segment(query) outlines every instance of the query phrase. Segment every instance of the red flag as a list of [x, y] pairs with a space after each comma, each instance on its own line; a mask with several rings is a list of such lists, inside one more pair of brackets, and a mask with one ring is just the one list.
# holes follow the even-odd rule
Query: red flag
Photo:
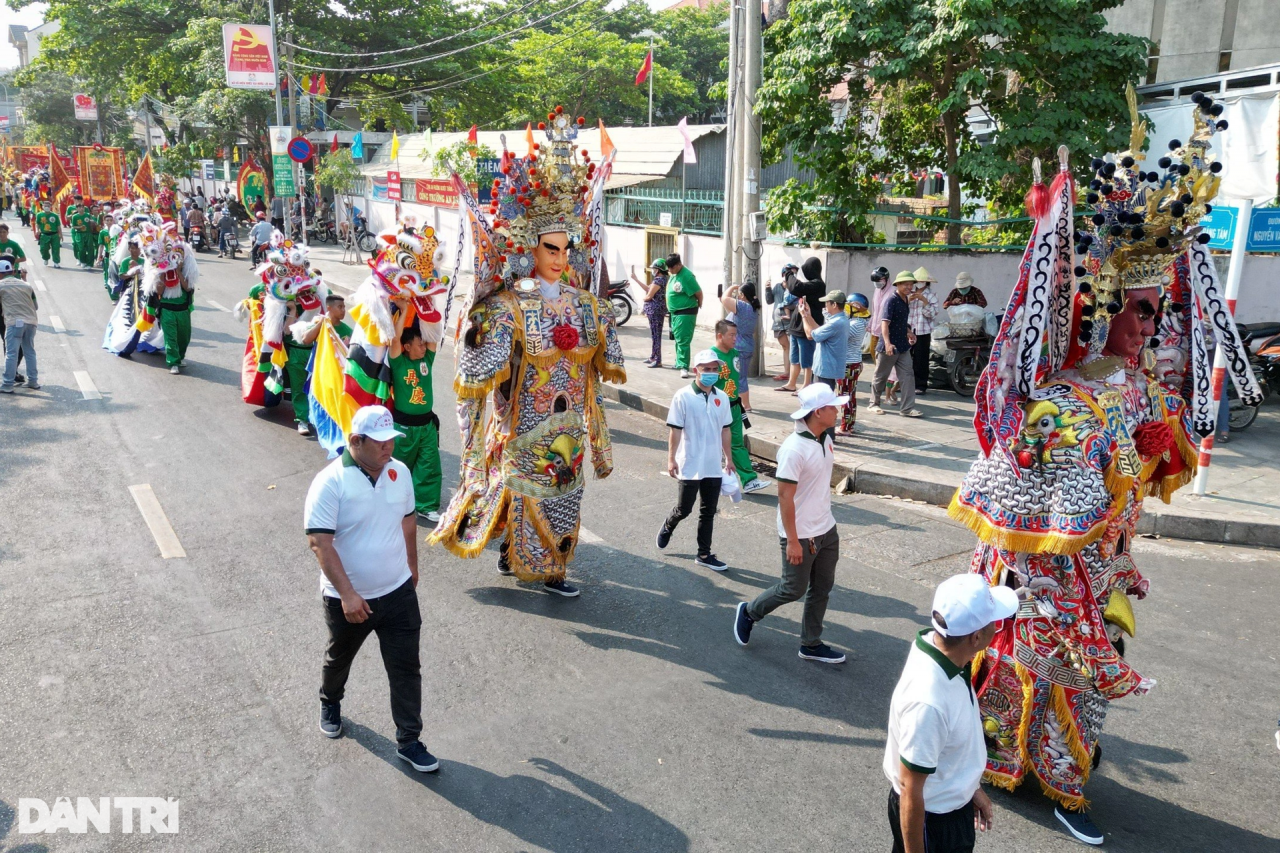
[[468, 135], [468, 142], [473, 145], [478, 143], [478, 126], [473, 124]]
[[527, 146], [527, 155], [531, 157], [535, 155], [535, 142], [531, 123], [527, 123], [525, 135]]
[[609, 160], [616, 150], [614, 145], [606, 130], [602, 118], [599, 122], [600, 136], [600, 145], [602, 157], [605, 161]]
[[339, 149], [338, 137], [335, 131], [331, 144], [330, 149], [330, 153], [336, 153]]
[[319, 77], [318, 90], [318, 94], [327, 96], [329, 93], [329, 89], [327, 85], [325, 73], [322, 72]]
[[57, 154], [55, 146], [51, 143], [49, 147], [50, 157], [50, 192], [55, 208], [59, 208], [64, 197], [69, 198], [74, 190], [74, 185], [67, 173], [64, 164]]
[[645, 82], [652, 70], [653, 60], [652, 51], [648, 51], [644, 61], [637, 74], [635, 80], [635, 85], [639, 86]]

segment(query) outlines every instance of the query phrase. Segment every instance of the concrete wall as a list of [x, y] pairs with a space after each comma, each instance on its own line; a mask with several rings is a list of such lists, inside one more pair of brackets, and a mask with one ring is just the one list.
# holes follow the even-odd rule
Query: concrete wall
[[[1104, 13], [1111, 30], [1151, 38], [1159, 43], [1160, 51], [1156, 82], [1169, 82], [1219, 73], [1219, 52], [1228, 48], [1232, 53], [1229, 71], [1233, 71], [1280, 62], [1280, 4], [1274, 0], [1238, 0], [1234, 32], [1227, 45], [1222, 45], [1228, 0], [1128, 0], [1122, 5]], [[1153, 21], [1158, 1], [1164, 4], [1163, 26], [1160, 32], [1153, 33]]]

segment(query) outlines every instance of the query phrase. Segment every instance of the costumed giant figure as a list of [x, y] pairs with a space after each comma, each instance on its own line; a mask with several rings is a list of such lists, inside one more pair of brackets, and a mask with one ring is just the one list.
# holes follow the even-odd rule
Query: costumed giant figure
[[521, 158], [504, 149], [500, 178], [494, 182], [490, 227], [463, 181], [453, 176], [475, 249], [476, 283], [457, 346], [456, 388], [462, 442], [461, 483], [429, 541], [441, 543], [460, 557], [476, 557], [492, 539], [502, 536], [498, 568], [525, 582], [545, 584], [549, 591], [573, 597], [578, 591], [564, 580], [577, 544], [585, 477], [584, 457], [589, 443], [596, 477], [605, 478], [612, 470], [611, 446], [600, 390], [602, 381], [625, 382], [623, 358], [609, 301], [601, 298], [601, 202], [614, 148], [601, 127], [603, 162], [598, 168], [583, 149], [580, 162], [575, 146], [581, 118], [575, 122], [558, 106], [538, 128], [546, 131], [546, 143], [535, 143], [532, 129], [525, 134], [529, 152]]
[[1149, 172], [1141, 152], [1146, 133], [1130, 88], [1131, 148], [1109, 161], [1093, 160], [1096, 175], [1084, 199], [1092, 214], [1083, 233], [1073, 233], [1074, 186], [1061, 148], [1061, 172], [1047, 190], [1037, 177], [1027, 203], [1035, 228], [988, 364], [978, 384], [975, 423], [982, 451], [951, 503], [950, 514], [968, 525], [980, 538], [972, 570], [1017, 590], [1022, 603], [975, 668], [975, 684], [988, 740], [987, 782], [1011, 790], [1031, 774], [1058, 805], [1058, 818], [1080, 839], [1103, 840], [1088, 816], [1083, 787], [1100, 756], [1099, 737], [1109, 702], [1154, 686], [1125, 660], [1123, 635], [1136, 631], [1130, 598], [1144, 599], [1150, 588], [1129, 554], [1144, 497], [1168, 499], [1196, 472], [1198, 439], [1215, 428], [1204, 323], [1210, 321], [1227, 356], [1228, 370], [1245, 403], [1261, 401], [1243, 346], [1226, 306], [1199, 222], [1217, 191], [1221, 166], [1206, 154], [1222, 108], [1199, 97], [1194, 134], [1185, 145], [1176, 140]]

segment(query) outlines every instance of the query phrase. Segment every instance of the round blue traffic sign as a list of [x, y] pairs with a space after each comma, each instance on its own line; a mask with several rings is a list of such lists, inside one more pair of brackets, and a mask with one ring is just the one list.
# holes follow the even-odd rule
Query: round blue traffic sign
[[303, 163], [312, 157], [315, 149], [312, 143], [303, 137], [295, 137], [288, 143], [287, 150], [289, 156], [294, 162]]

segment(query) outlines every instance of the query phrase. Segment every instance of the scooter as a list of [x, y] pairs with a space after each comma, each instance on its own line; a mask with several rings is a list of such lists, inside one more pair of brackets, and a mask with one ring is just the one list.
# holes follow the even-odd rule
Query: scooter
[[238, 237], [235, 233], [229, 233], [224, 240], [225, 251], [230, 259], [235, 259], [239, 244]]
[[203, 252], [207, 250], [204, 238], [202, 226], [193, 226], [190, 230], [190, 242], [193, 248], [197, 252]]
[[631, 317], [635, 309], [633, 298], [629, 291], [628, 281], [624, 280], [610, 282], [607, 289], [607, 293], [618, 326], [625, 325]]

